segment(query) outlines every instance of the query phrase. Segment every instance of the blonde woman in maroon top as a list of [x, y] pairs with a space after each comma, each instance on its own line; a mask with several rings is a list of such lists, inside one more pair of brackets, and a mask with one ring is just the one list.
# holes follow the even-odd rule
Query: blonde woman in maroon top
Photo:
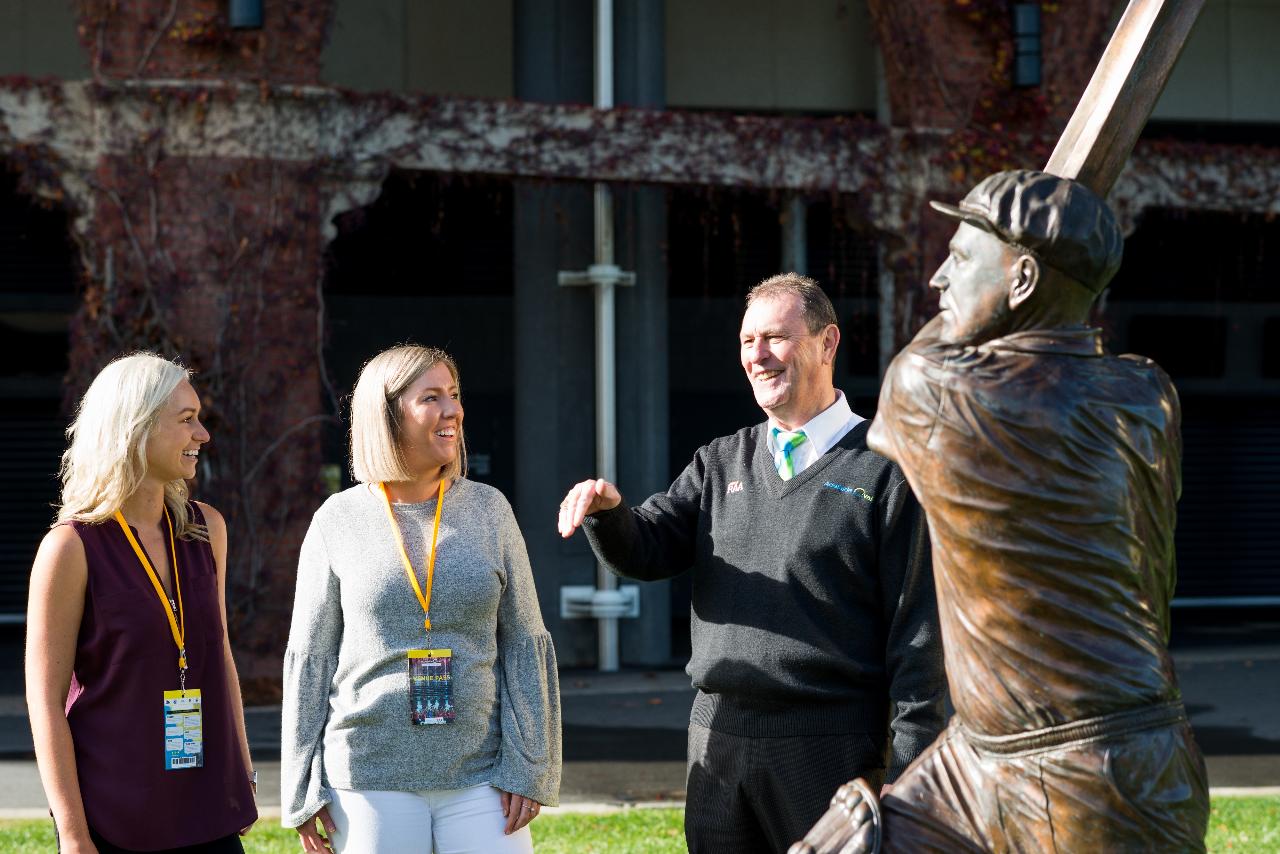
[[124, 851], [241, 852], [239, 838], [257, 820], [238, 680], [226, 632], [224, 594], [227, 535], [224, 518], [210, 506], [188, 500], [186, 480], [194, 477], [201, 449], [211, 438], [199, 420], [200, 402], [184, 367], [145, 352], [115, 360], [98, 375], [80, 403], [62, 462], [63, 491], [57, 522], [41, 543], [32, 571], [27, 621], [26, 690], [37, 761], [63, 852]]

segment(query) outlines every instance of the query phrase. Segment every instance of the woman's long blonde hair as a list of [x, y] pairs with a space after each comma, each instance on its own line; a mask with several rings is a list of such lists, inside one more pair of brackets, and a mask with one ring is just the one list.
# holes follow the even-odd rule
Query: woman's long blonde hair
[[[351, 463], [354, 479], [364, 483], [413, 481], [415, 475], [408, 470], [400, 446], [403, 415], [400, 406], [400, 397], [424, 373], [438, 363], [445, 363], [455, 383], [460, 384], [458, 370], [452, 358], [444, 350], [413, 345], [401, 345], [381, 352], [369, 360], [362, 369], [352, 396], [351, 413]], [[466, 475], [466, 451], [463, 431], [460, 424], [457, 433], [458, 455], [444, 467], [443, 475], [447, 480]]]
[[[140, 486], [147, 472], [146, 443], [174, 389], [191, 375], [185, 367], [152, 353], [140, 352], [114, 359], [96, 376], [79, 403], [74, 421], [67, 429], [69, 444], [62, 456], [60, 474], [63, 485], [57, 524], [73, 520], [94, 524], [106, 522]], [[184, 479], [165, 483], [164, 499], [179, 538], [208, 540], [207, 528], [192, 521], [187, 506], [188, 489]]]

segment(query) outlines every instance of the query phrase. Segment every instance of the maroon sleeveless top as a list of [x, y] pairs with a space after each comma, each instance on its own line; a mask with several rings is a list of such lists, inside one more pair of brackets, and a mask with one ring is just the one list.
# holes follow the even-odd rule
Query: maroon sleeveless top
[[[79, 782], [88, 824], [111, 844], [128, 849], [150, 851], [199, 844], [230, 835], [255, 821], [257, 812], [237, 738], [223, 655], [223, 633], [213, 552], [209, 543], [192, 540], [175, 540], [185, 620], [188, 667], [185, 686], [202, 690], [204, 767], [165, 771], [163, 691], [179, 689], [177, 651], [163, 606], [119, 525], [112, 520], [101, 524], [70, 523], [83, 543], [89, 573], [66, 712], [74, 744]], [[187, 505], [196, 522], [203, 524], [203, 516], [194, 504]]]

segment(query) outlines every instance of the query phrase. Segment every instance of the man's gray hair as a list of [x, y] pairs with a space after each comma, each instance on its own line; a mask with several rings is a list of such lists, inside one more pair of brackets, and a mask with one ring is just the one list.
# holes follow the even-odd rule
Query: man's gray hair
[[773, 276], [764, 280], [752, 288], [745, 299], [748, 308], [756, 301], [762, 299], [774, 299], [787, 295], [793, 295], [801, 300], [807, 328], [811, 335], [819, 333], [829, 325], [838, 325], [837, 315], [831, 301], [815, 280], [797, 273], [790, 272]]

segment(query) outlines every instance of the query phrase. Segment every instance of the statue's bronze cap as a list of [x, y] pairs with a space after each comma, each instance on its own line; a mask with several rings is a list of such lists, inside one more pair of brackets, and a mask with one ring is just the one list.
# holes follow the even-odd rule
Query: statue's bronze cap
[[957, 206], [932, 201], [930, 206], [946, 215], [987, 231], [1006, 243], [1029, 253], [1095, 292], [1101, 292], [1120, 266], [1124, 240], [1110, 207], [1091, 190], [1076, 181], [1033, 170], [1015, 170], [993, 174], [976, 185]]

